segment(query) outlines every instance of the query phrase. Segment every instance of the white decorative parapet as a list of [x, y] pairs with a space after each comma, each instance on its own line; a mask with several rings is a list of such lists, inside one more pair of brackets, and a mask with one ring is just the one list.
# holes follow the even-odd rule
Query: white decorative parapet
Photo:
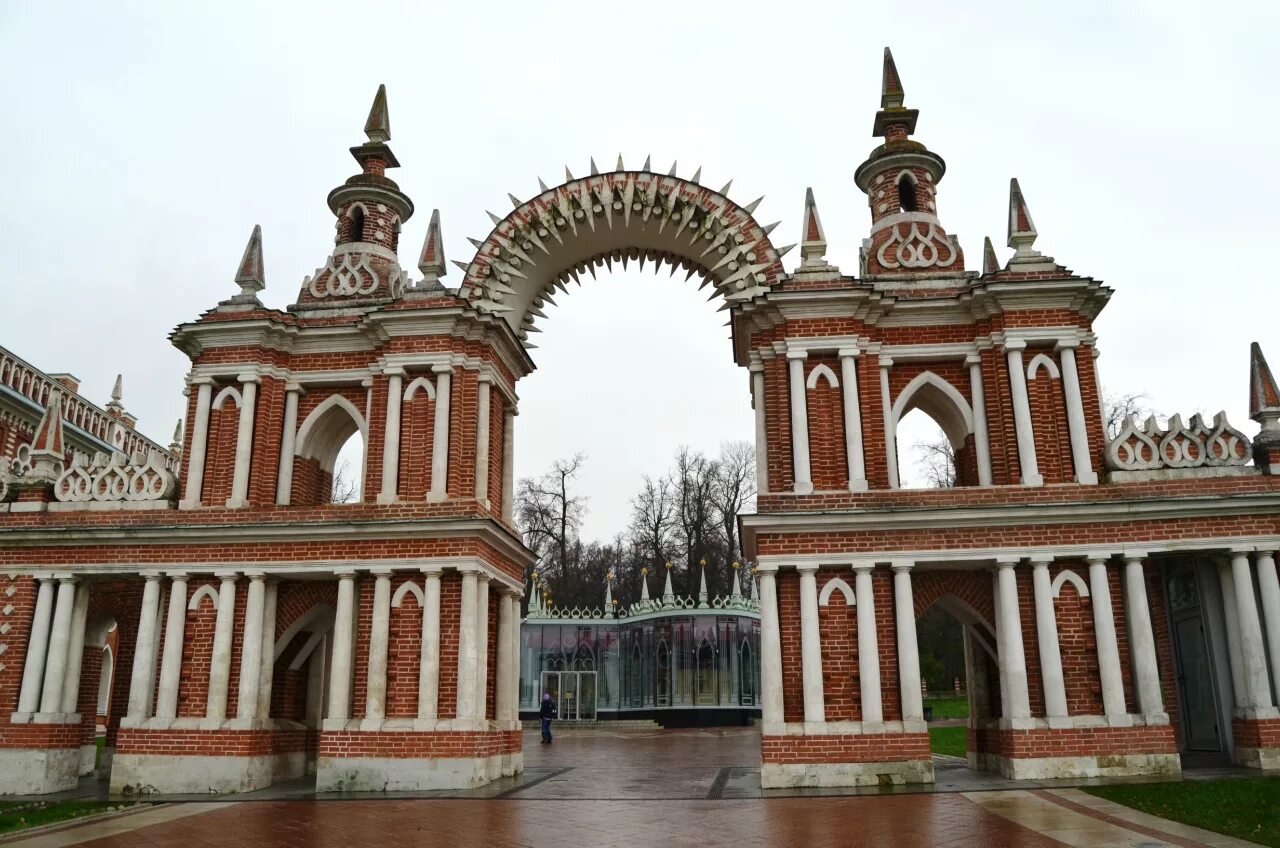
[[177, 478], [167, 467], [164, 456], [154, 448], [145, 454], [138, 452], [128, 459], [123, 453], [113, 452], [110, 456], [99, 451], [90, 462], [83, 454], [76, 455], [70, 467], [59, 476], [54, 485], [54, 497], [61, 502], [157, 501], [170, 500], [176, 496]]
[[1225, 412], [1218, 412], [1211, 425], [1206, 425], [1199, 414], [1193, 415], [1185, 426], [1179, 415], [1171, 416], [1166, 428], [1161, 428], [1153, 415], [1139, 429], [1132, 415], [1126, 417], [1120, 432], [1107, 446], [1105, 454], [1106, 466], [1113, 471], [1151, 471], [1172, 469], [1219, 468], [1245, 466], [1250, 462], [1251, 448], [1249, 439], [1229, 424]]

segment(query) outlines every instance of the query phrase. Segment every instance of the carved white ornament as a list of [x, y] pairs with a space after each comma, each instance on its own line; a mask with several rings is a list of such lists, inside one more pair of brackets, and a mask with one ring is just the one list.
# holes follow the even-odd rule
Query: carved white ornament
[[177, 479], [168, 469], [159, 451], [152, 450], [145, 457], [139, 452], [130, 459], [115, 451], [109, 456], [99, 451], [90, 463], [83, 455], [77, 455], [68, 469], [55, 481], [54, 494], [57, 500], [64, 502], [156, 501], [171, 499], [176, 493]]
[[381, 281], [379, 276], [370, 264], [368, 254], [347, 252], [336, 263], [334, 255], [329, 257], [324, 268], [319, 269], [309, 285], [309, 290], [314, 297], [321, 298], [336, 296], [368, 295], [377, 290]]
[[1199, 414], [1193, 415], [1188, 424], [1184, 425], [1179, 415], [1174, 415], [1163, 430], [1153, 416], [1149, 417], [1141, 428], [1137, 426], [1132, 415], [1126, 417], [1120, 432], [1106, 447], [1105, 459], [1108, 469], [1125, 471], [1209, 467], [1243, 466], [1248, 464], [1251, 454], [1249, 438], [1228, 423], [1225, 411], [1214, 415], [1212, 428], [1206, 426]]
[[[922, 233], [919, 222], [911, 222], [905, 237], [901, 233], [900, 226], [892, 226], [890, 238], [877, 250], [877, 260], [882, 267], [889, 269], [906, 268], [917, 269], [948, 265], [955, 259], [955, 253], [949, 241], [942, 235], [934, 224], [928, 224], [927, 231]], [[891, 246], [896, 246], [895, 258], [890, 259], [886, 253]]]

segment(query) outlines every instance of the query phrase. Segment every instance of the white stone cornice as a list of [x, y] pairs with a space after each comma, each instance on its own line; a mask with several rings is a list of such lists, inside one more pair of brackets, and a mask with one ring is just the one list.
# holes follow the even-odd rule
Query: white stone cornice
[[963, 360], [977, 352], [974, 343], [958, 342], [912, 345], [883, 345], [882, 356], [888, 356], [897, 361], [930, 361]]

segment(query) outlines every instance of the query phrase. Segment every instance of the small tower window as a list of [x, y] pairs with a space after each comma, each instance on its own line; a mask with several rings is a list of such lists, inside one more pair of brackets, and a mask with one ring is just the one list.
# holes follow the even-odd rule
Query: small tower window
[[904, 173], [900, 178], [897, 185], [900, 209], [904, 212], [912, 212], [917, 211], [917, 205], [915, 191], [915, 184], [909, 176]]
[[352, 207], [348, 214], [349, 221], [347, 242], [356, 242], [363, 241], [363, 237], [365, 217], [363, 208], [357, 205]]

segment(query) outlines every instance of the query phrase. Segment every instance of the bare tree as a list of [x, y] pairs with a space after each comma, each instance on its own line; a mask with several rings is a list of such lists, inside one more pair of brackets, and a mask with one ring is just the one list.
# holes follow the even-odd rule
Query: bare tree
[[579, 453], [568, 459], [561, 459], [554, 462], [551, 469], [538, 478], [525, 478], [520, 481], [515, 500], [514, 514], [527, 546], [537, 554], [539, 558], [535, 568], [548, 577], [554, 576], [563, 579], [570, 567], [570, 552], [576, 542], [578, 531], [586, 511], [586, 497], [571, 494], [571, 484], [585, 462], [586, 454]]
[[722, 443], [718, 466], [718, 471], [711, 495], [725, 547], [725, 562], [741, 560], [737, 531], [737, 518], [754, 500], [756, 493], [755, 462], [754, 446], [742, 440]]
[[350, 461], [344, 459], [337, 464], [331, 479], [330, 503], [337, 504], [354, 503], [359, 500], [360, 486], [356, 475], [352, 471]]
[[631, 536], [645, 552], [648, 563], [654, 570], [660, 567], [668, 557], [675, 514], [675, 502], [670, 481], [666, 476], [655, 480], [646, 474], [641, 490], [632, 500], [632, 518], [630, 528]]
[[949, 488], [957, 485], [955, 451], [946, 435], [940, 432], [933, 440], [917, 442], [911, 448], [918, 458], [918, 467], [922, 470], [928, 488]]
[[685, 552], [683, 563], [687, 578], [687, 590], [694, 591], [697, 579], [692, 571], [710, 551], [710, 543], [717, 527], [712, 496], [718, 473], [718, 463], [683, 445], [677, 452], [676, 466], [673, 470], [671, 483], [674, 489], [677, 508], [676, 515], [680, 540]]

